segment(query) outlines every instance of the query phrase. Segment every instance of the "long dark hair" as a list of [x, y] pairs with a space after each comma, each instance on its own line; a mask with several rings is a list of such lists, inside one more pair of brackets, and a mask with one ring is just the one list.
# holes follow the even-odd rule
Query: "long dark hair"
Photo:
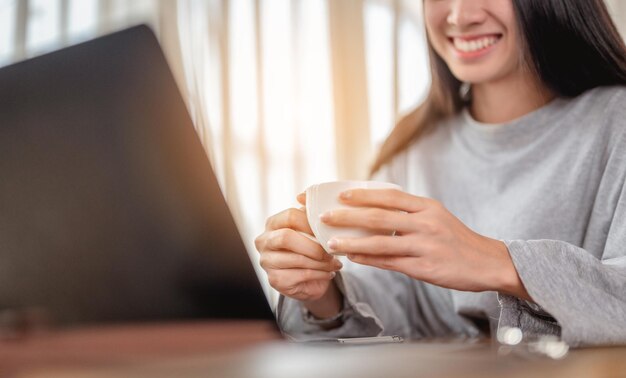
[[[590, 89], [601, 86], [618, 85], [626, 85], [626, 47], [613, 22], [603, 0], [512, 0], [520, 32], [520, 44], [525, 54], [525, 63], [557, 97], [574, 97]], [[370, 172], [375, 172], [382, 166], [439, 122], [461, 111], [465, 104], [460, 93], [461, 82], [455, 78], [443, 60], [429, 44], [429, 50], [432, 80], [429, 93], [425, 101], [412, 112], [400, 120], [382, 146]]]

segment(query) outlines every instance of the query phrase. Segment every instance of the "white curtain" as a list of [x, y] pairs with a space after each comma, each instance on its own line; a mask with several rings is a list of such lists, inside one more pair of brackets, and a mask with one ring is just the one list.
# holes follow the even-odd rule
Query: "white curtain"
[[[193, 117], [198, 134], [207, 150], [229, 203], [251, 254], [255, 258], [253, 238], [263, 230], [265, 217], [287, 207], [296, 206], [295, 195], [312, 183], [337, 179], [359, 179], [367, 177], [367, 169], [375, 151], [399, 116], [419, 102], [427, 90], [429, 79], [420, 0], [26, 0], [0, 0], [0, 65], [6, 64], [142, 22], [150, 24], [158, 36]], [[608, 4], [623, 33], [626, 27], [626, 7], [622, 0], [607, 0]]]
[[372, 0], [180, 0], [176, 19], [185, 76], [184, 86], [200, 134], [208, 150], [232, 209], [244, 234], [250, 251], [254, 251], [253, 238], [262, 231], [266, 217], [288, 207], [296, 206], [295, 195], [313, 183], [341, 178], [362, 179], [367, 177], [367, 170], [376, 147], [384, 138], [400, 113], [415, 105], [425, 92], [429, 81], [423, 31], [414, 9], [405, 9], [402, 1]]
[[[370, 113], [379, 121], [377, 136], [381, 140], [395, 120], [396, 91], [391, 88], [395, 68], [392, 54], [381, 60], [393, 37], [393, 14], [389, 2], [371, 2], [373, 10], [364, 13], [363, 0], [326, 1], [322, 0], [215, 0], [204, 1], [184, 0], [179, 3], [179, 28], [183, 60], [188, 63], [186, 87], [195, 103], [196, 124], [203, 130], [207, 146], [213, 153], [214, 163], [229, 196], [238, 200], [239, 205], [256, 225], [262, 224], [261, 218], [293, 204], [295, 194], [313, 182], [343, 178], [364, 178], [372, 151]], [[388, 86], [375, 96], [369, 96], [367, 63], [371, 63], [370, 76], [378, 87]], [[372, 50], [367, 57], [365, 23], [370, 18], [376, 29], [369, 38]], [[410, 35], [416, 40], [414, 50], [419, 52], [423, 46], [419, 36]], [[423, 76], [414, 88], [424, 87], [427, 82]], [[376, 108], [375, 112], [367, 112], [371, 105]]]

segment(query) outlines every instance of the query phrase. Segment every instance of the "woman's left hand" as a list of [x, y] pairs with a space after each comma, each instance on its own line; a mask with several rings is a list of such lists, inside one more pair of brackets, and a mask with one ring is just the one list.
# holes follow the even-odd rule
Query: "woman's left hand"
[[359, 238], [334, 238], [329, 243], [329, 247], [338, 252], [347, 254], [350, 260], [357, 263], [400, 272], [413, 278], [448, 288], [466, 291], [496, 291], [531, 300], [520, 279], [510, 257], [507, 247], [503, 242], [483, 236], [471, 230], [436, 200], [416, 196], [397, 190], [356, 189], [343, 192], [339, 200], [356, 209], [338, 209], [321, 215], [321, 221], [332, 226], [363, 228], [390, 233], [396, 231], [394, 236], [381, 235]]

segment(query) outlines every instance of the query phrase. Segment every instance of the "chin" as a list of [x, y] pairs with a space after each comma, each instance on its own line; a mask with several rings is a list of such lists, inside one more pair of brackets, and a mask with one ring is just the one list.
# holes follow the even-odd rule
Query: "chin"
[[498, 75], [494, 74], [497, 70], [492, 69], [488, 67], [451, 67], [451, 71], [455, 77], [460, 81], [472, 84], [479, 84], [486, 83], [492, 81], [497, 80]]
[[453, 74], [459, 81], [474, 84], [479, 84], [488, 82], [494, 79], [493, 75], [488, 74], [484, 73], [464, 72], [454, 72], [453, 70]]

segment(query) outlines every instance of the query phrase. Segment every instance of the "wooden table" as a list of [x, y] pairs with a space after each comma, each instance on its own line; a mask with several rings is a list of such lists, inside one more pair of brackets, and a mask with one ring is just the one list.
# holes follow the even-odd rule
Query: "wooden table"
[[440, 341], [352, 346], [332, 344], [298, 344], [283, 341], [270, 324], [263, 322], [220, 321], [216, 322], [146, 324], [84, 328], [34, 334], [25, 338], [0, 341], [0, 377], [32, 378], [177, 377], [266, 377], [270, 378], [373, 377], [401, 378], [410, 377], [626, 377], [626, 348], [596, 348], [573, 350], [562, 360], [553, 360], [526, 352], [524, 347], [505, 349], [487, 342]]

